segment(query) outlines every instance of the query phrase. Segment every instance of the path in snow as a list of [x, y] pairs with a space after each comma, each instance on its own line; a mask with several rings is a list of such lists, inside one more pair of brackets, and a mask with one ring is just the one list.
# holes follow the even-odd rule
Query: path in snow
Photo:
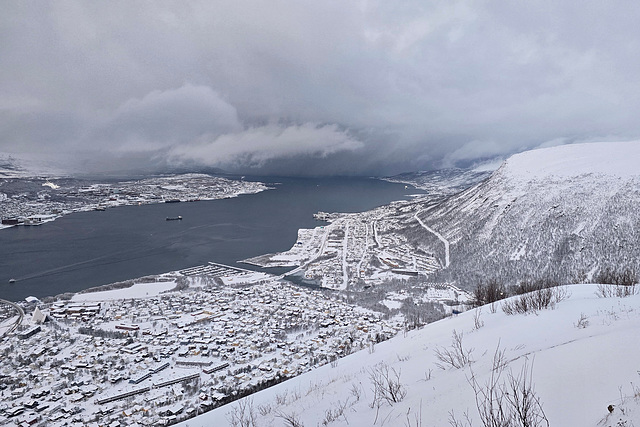
[[440, 240], [444, 243], [445, 249], [445, 264], [444, 268], [447, 268], [450, 264], [450, 260], [449, 241], [440, 234], [425, 224], [418, 216], [422, 211], [418, 211], [414, 216], [421, 226], [434, 235]]

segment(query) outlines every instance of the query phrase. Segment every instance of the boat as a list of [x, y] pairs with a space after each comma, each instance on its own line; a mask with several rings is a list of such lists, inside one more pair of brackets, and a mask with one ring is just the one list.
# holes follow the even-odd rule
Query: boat
[[166, 221], [182, 220], [182, 216], [178, 216], [176, 217], [166, 217]]
[[9, 284], [12, 284], [16, 282], [16, 279], [12, 279], [14, 278], [10, 279], [9, 280]]

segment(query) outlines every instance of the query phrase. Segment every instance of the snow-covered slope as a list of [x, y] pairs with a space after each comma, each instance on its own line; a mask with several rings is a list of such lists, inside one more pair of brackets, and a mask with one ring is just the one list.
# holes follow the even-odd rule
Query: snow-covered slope
[[[426, 208], [419, 214], [422, 221], [450, 241], [451, 266], [440, 274], [438, 279], [456, 281], [460, 287], [471, 288], [480, 281], [494, 278], [510, 282], [526, 279], [551, 278], [567, 282], [588, 280], [601, 269], [636, 270], [640, 262], [640, 252], [637, 245], [640, 240], [640, 169], [637, 164], [640, 154], [640, 141], [568, 145], [525, 152], [511, 157], [487, 180], [440, 203]], [[415, 239], [429, 239], [428, 234], [414, 228]]]
[[563, 177], [568, 178], [586, 175], [599, 175], [626, 178], [640, 176], [640, 141], [588, 143], [583, 144], [565, 145], [528, 151], [511, 157], [500, 167], [500, 173], [511, 179], [527, 182], [534, 179], [539, 180]]
[[407, 173], [396, 175], [385, 179], [392, 182], [407, 183], [423, 190], [427, 191], [430, 197], [449, 196], [469, 187], [487, 178], [494, 170], [485, 168], [473, 169], [467, 169], [452, 168], [438, 170]]
[[[534, 314], [506, 316], [498, 306], [494, 313], [488, 306], [433, 323], [339, 360], [336, 366], [327, 365], [236, 402], [184, 422], [184, 426], [233, 425], [233, 417], [254, 415], [255, 426], [282, 426], [286, 419], [295, 419], [305, 426], [329, 425], [334, 426], [448, 426], [451, 410], [460, 421], [466, 411], [476, 426], [480, 425], [476, 405], [476, 397], [469, 383], [472, 374], [481, 387], [491, 379], [494, 353], [498, 347], [503, 350], [505, 366], [497, 385], [503, 384], [511, 371], [517, 377], [525, 363], [530, 368], [532, 385], [551, 426], [593, 426], [640, 425], [640, 410], [637, 393], [640, 341], [635, 339], [640, 331], [640, 295], [623, 298], [598, 298], [596, 285], [567, 286], [568, 295], [552, 309], [542, 310]], [[372, 375], [384, 366], [399, 375], [399, 382], [406, 394], [399, 402], [371, 406], [374, 399]], [[437, 349], [451, 349], [453, 331], [462, 336], [462, 347], [469, 351], [472, 362], [463, 368], [438, 368]], [[609, 414], [608, 405], [614, 405], [613, 412]]]

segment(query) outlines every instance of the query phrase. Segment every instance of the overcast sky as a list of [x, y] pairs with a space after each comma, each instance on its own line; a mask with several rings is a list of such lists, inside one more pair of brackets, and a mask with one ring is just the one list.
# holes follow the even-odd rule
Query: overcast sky
[[84, 171], [136, 170], [169, 166], [212, 167], [244, 173], [319, 174], [385, 174], [465, 164], [530, 148], [578, 141], [638, 139], [640, 135], [640, 3], [631, 1], [414, 1], [283, 0], [183, 1], [4, 1], [0, 15], [0, 151], [42, 156]]

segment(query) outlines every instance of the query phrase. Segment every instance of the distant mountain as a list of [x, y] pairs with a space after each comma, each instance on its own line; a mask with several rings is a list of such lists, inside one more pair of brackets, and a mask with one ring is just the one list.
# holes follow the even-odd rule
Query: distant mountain
[[[512, 156], [488, 179], [439, 203], [426, 206], [418, 215], [423, 222], [449, 240], [451, 265], [439, 273], [437, 280], [456, 281], [461, 287], [472, 288], [478, 282], [493, 278], [513, 282], [525, 279], [549, 278], [571, 282], [588, 280], [601, 270], [609, 269], [613, 271], [637, 270], [640, 263], [640, 168], [636, 165], [640, 155], [640, 142], [608, 142], [568, 145], [530, 151]], [[439, 251], [439, 242], [421, 227], [413, 224], [404, 231], [417, 241], [423, 240]]]

